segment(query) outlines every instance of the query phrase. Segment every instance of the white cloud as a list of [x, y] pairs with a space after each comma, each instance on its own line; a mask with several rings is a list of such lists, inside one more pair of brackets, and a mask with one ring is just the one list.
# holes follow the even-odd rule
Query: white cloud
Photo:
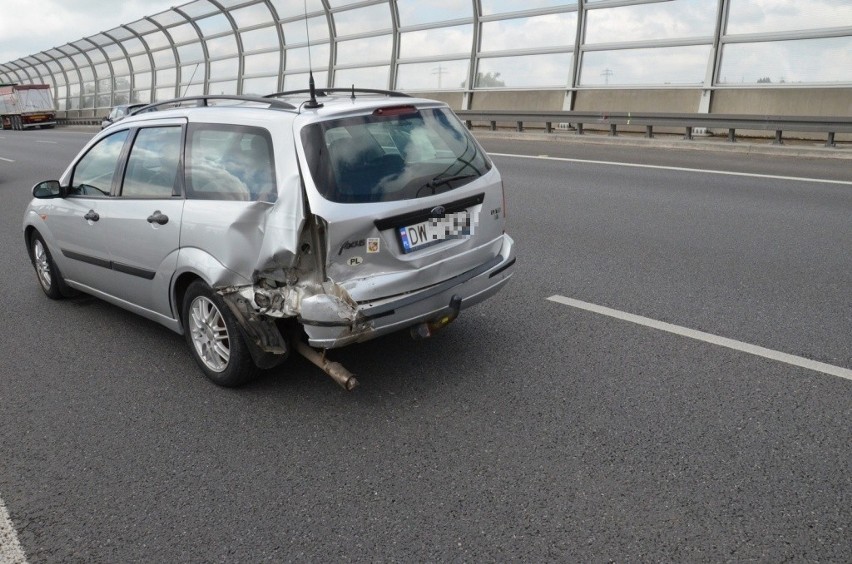
[[[119, 2], [111, 0], [0, 0], [0, 12], [4, 13], [0, 20], [0, 63], [7, 62], [69, 43], [137, 20], [144, 16], [156, 14], [181, 3], [174, 0], [123, 0]], [[20, 17], [10, 17], [9, 14], [18, 14]]]

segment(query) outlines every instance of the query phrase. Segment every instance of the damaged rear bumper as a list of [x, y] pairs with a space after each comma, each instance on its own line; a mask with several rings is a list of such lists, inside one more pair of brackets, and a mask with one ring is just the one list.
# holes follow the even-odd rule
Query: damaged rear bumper
[[478, 267], [435, 285], [402, 296], [369, 302], [359, 302], [353, 316], [341, 316], [339, 309], [317, 303], [314, 308], [308, 299], [303, 302], [299, 318], [309, 339], [309, 344], [314, 347], [330, 349], [368, 340], [431, 320], [451, 312], [453, 297], [461, 297], [461, 310], [487, 299], [501, 289], [512, 276], [515, 257], [512, 238], [504, 234], [504, 241], [499, 255]]

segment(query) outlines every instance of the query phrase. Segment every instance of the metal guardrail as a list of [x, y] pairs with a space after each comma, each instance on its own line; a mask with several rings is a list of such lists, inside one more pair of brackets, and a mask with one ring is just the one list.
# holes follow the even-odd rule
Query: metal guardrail
[[96, 117], [89, 117], [87, 118], [57, 118], [57, 124], [60, 126], [83, 125], [95, 125], [100, 126], [104, 118]]
[[554, 130], [553, 124], [568, 124], [575, 129], [577, 135], [583, 135], [585, 125], [607, 126], [610, 136], [618, 136], [618, 126], [645, 126], [645, 137], [654, 138], [654, 127], [684, 128], [685, 132], [684, 139], [693, 140], [694, 129], [728, 129], [728, 141], [736, 142], [736, 130], [775, 131], [774, 144], [783, 144], [783, 131], [826, 133], [827, 137], [826, 147], [836, 147], [835, 138], [836, 133], [852, 133], [852, 117], [796, 116], [749, 115], [742, 114], [650, 113], [618, 112], [593, 112], [571, 111], [558, 112], [477, 110], [462, 110], [455, 113], [471, 127], [476, 122], [488, 122], [492, 130], [497, 130], [497, 122], [514, 122], [518, 131], [524, 131], [524, 125], [529, 123], [544, 124], [548, 134]]
[[[547, 133], [553, 132], [555, 124], [570, 124], [577, 135], [583, 135], [586, 125], [607, 126], [610, 136], [618, 136], [618, 126], [645, 126], [645, 137], [654, 138], [654, 127], [684, 128], [684, 139], [692, 140], [695, 129], [728, 129], [728, 142], [736, 142], [736, 130], [775, 131], [774, 144], [783, 144], [783, 132], [825, 133], [827, 137], [825, 147], [836, 147], [835, 138], [836, 133], [852, 133], [852, 117], [746, 115], [742, 114], [650, 113], [618, 112], [593, 112], [571, 111], [559, 112], [480, 110], [460, 110], [455, 113], [472, 128], [473, 122], [488, 122], [492, 130], [496, 130], [498, 122], [511, 122], [516, 124], [517, 131], [523, 131], [526, 123], [544, 124]], [[100, 125], [103, 118], [89, 117], [85, 118], [57, 118], [58, 125]]]

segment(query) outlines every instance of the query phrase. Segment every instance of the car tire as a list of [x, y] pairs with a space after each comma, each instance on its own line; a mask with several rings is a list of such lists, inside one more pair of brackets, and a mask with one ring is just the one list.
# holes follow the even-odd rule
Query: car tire
[[242, 385], [256, 378], [260, 371], [254, 363], [244, 337], [235, 317], [220, 296], [211, 290], [207, 284], [200, 280], [196, 280], [187, 288], [182, 307], [182, 318], [187, 342], [194, 359], [207, 377], [216, 384], [225, 387], [234, 387]]
[[30, 256], [34, 267], [36, 271], [38, 281], [41, 288], [47, 297], [55, 300], [65, 297], [63, 290], [64, 283], [44, 240], [38, 232], [34, 232], [30, 239]]

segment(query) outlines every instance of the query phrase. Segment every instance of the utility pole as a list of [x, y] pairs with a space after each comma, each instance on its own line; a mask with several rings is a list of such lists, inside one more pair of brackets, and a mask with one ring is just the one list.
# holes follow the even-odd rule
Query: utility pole
[[432, 70], [434, 71], [430, 74], [437, 75], [438, 77], [438, 89], [441, 89], [442, 85], [442, 75], [446, 73], [447, 71], [439, 64], [440, 65]]
[[604, 76], [605, 80], [605, 85], [609, 85], [609, 78], [614, 74], [612, 70], [608, 68], [606, 68], [601, 74], [601, 76]]

